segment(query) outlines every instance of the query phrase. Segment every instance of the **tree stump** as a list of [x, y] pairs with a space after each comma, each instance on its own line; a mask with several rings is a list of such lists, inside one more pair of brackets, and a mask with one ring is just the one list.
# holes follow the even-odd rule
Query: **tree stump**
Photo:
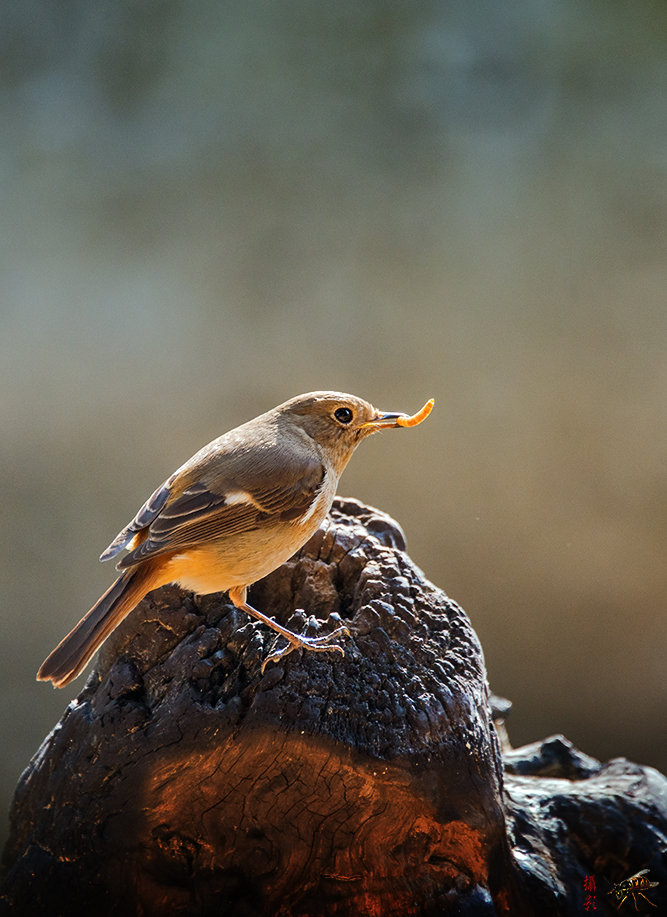
[[[36, 754], [19, 783], [13, 803], [0, 914], [168, 916], [177, 915], [295, 915], [539, 915], [581, 913], [584, 876], [610, 851], [618, 878], [628, 877], [634, 848], [658, 871], [658, 833], [665, 828], [664, 779], [654, 772], [648, 787], [645, 769], [615, 771], [576, 754], [562, 739], [508, 757], [507, 795], [503, 787], [503, 766], [492, 716], [481, 647], [465, 613], [410, 562], [400, 527], [387, 516], [352, 500], [336, 500], [327, 525], [291, 561], [252, 588], [249, 601], [294, 629], [323, 634], [345, 622], [351, 631], [344, 659], [336, 654], [295, 653], [261, 671], [262, 662], [279, 637], [217, 596], [197, 597], [170, 586], [150, 594], [106, 643], [84, 688]], [[620, 815], [614, 807], [614, 779], [637, 792]], [[534, 775], [557, 745], [560, 751], [548, 777]], [[572, 832], [568, 849], [558, 831], [564, 825]], [[545, 822], [539, 814], [550, 800], [553, 805]], [[610, 842], [621, 825], [625, 841]]]

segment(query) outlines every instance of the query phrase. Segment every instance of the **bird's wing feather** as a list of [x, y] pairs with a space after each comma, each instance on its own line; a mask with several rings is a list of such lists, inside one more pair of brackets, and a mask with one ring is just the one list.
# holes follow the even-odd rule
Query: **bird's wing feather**
[[170, 496], [144, 529], [145, 537], [118, 565], [119, 570], [130, 567], [149, 557], [191, 545], [203, 540], [217, 540], [252, 530], [272, 519], [278, 522], [297, 518], [309, 510], [324, 480], [325, 469], [318, 457], [300, 452], [282, 450], [276, 467], [276, 455], [270, 456], [266, 449], [254, 460], [240, 461], [236, 455], [225, 456], [217, 463], [212, 461], [199, 480], [191, 481], [194, 468], [184, 467], [182, 476], [187, 485], [182, 490], [179, 479], [174, 482]]
[[118, 555], [130, 543], [137, 533], [143, 530], [156, 518], [167, 502], [170, 494], [170, 489], [174, 476], [173, 474], [169, 479], [159, 486], [142, 506], [132, 521], [122, 529], [101, 555], [100, 560], [104, 562]]

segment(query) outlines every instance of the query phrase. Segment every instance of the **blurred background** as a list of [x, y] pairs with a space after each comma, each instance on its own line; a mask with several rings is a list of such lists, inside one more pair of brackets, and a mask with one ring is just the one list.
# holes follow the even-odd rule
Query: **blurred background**
[[434, 414], [419, 430], [376, 437], [361, 449], [343, 478], [341, 491], [383, 508], [403, 524], [413, 560], [466, 609], [483, 643], [492, 688], [515, 701], [508, 731], [516, 745], [561, 732], [586, 752], [604, 759], [620, 755], [667, 770], [665, 706], [667, 479], [667, 244], [667, 7], [659, 1], [518, 0], [510, 5], [477, 0], [308, 3], [304, 0], [136, 3], [129, 0], [11, 0], [4, 4], [0, 34], [1, 189], [0, 404], [3, 520], [1, 628], [2, 811], [23, 768], [84, 681], [57, 692], [34, 680], [39, 663], [110, 582], [113, 571], [96, 558], [157, 484], [207, 440], [296, 394], [321, 387], [355, 392], [386, 410], [416, 411], [430, 395], [438, 399]]

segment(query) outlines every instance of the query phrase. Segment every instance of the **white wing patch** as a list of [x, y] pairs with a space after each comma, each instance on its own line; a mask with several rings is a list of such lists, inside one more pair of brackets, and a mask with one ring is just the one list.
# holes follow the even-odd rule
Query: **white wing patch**
[[256, 503], [251, 496], [251, 495], [244, 491], [240, 490], [233, 490], [225, 493], [224, 498], [224, 504], [227, 505], [243, 504], [244, 503], [257, 507]]

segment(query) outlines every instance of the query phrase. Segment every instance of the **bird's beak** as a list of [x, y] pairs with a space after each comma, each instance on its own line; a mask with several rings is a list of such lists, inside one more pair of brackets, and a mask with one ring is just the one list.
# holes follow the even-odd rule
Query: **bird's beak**
[[434, 404], [434, 399], [430, 399], [416, 415], [408, 415], [404, 413], [399, 413], [379, 412], [377, 416], [361, 425], [361, 429], [370, 432], [386, 428], [405, 427], [411, 427], [419, 424], [429, 416]]
[[367, 430], [370, 432], [381, 429], [387, 428], [391, 428], [399, 426], [398, 419], [407, 417], [408, 415], [400, 413], [379, 412], [377, 416], [371, 420], [366, 422], [361, 425], [361, 429]]

